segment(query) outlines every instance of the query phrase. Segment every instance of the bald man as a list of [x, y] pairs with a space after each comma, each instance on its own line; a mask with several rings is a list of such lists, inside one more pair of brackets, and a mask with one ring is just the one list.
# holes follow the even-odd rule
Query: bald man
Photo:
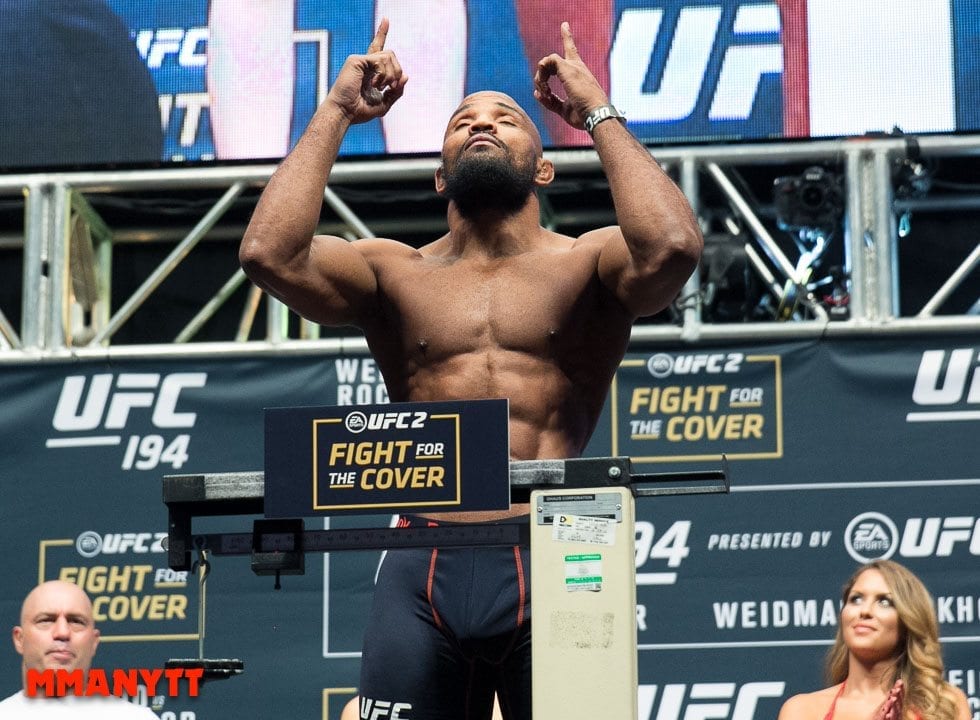
[[[548, 55], [537, 64], [533, 93], [542, 106], [576, 128], [589, 130], [609, 184], [618, 224], [571, 237], [541, 227], [538, 191], [553, 181], [555, 166], [543, 156], [539, 130], [512, 96], [490, 91], [467, 95], [449, 117], [434, 188], [448, 200], [448, 233], [418, 249], [388, 238], [356, 240], [316, 235], [326, 183], [348, 127], [383, 116], [406, 91], [408, 81], [395, 54], [384, 47], [389, 23], [383, 19], [366, 55], [350, 55], [298, 144], [280, 165], [265, 188], [242, 241], [240, 256], [245, 273], [258, 285], [308, 319], [324, 325], [352, 325], [362, 329], [394, 402], [509, 399], [509, 447], [514, 460], [569, 458], [581, 455], [599, 418], [614, 373], [626, 350], [634, 320], [660, 311], [672, 302], [697, 265], [704, 240], [685, 196], [633, 136], [578, 53], [568, 23], [561, 25], [563, 53]], [[505, 720], [530, 720], [530, 615], [527, 547], [389, 551], [381, 568], [363, 648], [359, 689], [362, 717], [379, 713], [417, 720], [490, 720], [495, 691]], [[456, 522], [527, 522], [527, 504], [496, 512], [435, 514], [402, 518], [402, 525]], [[419, 114], [415, 122], [429, 124], [437, 119]]]
[[26, 696], [28, 670], [89, 671], [99, 643], [99, 632], [94, 623], [91, 601], [80, 587], [72, 583], [55, 580], [40, 584], [29, 593], [22, 604], [20, 624], [14, 627], [12, 633], [14, 647], [22, 657], [22, 690], [0, 702], [0, 717], [4, 720], [58, 720], [62, 718], [78, 720], [159, 720], [151, 710], [114, 697], [77, 697], [71, 694], [61, 698], [50, 698], [39, 695], [33, 698]]

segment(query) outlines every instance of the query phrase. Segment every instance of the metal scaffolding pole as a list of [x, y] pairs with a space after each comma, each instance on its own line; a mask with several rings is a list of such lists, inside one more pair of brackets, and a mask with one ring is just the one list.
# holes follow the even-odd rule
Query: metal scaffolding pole
[[240, 181], [227, 190], [222, 197], [176, 248], [168, 256], [134, 293], [109, 321], [104, 329], [96, 335], [92, 342], [98, 344], [110, 338], [132, 315], [136, 310], [177, 266], [223, 215], [245, 188], [245, 183]]
[[[721, 168], [821, 162], [842, 167], [847, 179], [844, 254], [850, 292], [849, 316], [828, 329], [825, 310], [809, 297], [817, 322], [741, 323], [737, 329], [704, 322], [695, 303], [684, 306], [682, 327], [637, 326], [634, 339], [650, 338], [649, 342], [703, 340], [724, 337], [782, 337], [788, 326], [812, 325], [829, 332], [853, 330], [930, 332], [936, 328], [975, 328], [979, 317], [933, 317], [938, 308], [980, 263], [980, 251], [974, 250], [914, 319], [901, 317], [896, 210], [936, 211], [980, 208], [979, 193], [894, 199], [892, 172], [895, 158], [907, 152], [908, 138], [899, 136], [789, 143], [659, 147], [651, 150], [659, 162], [678, 169], [678, 183], [694, 207], [702, 211], [707, 198], [698, 173], [702, 168], [713, 178], [754, 237], [746, 249], [749, 264], [777, 299], [782, 298], [786, 281], [797, 282], [795, 268], [758, 217], [763, 209], [751, 207]], [[106, 230], [111, 241], [94, 243], [94, 264], [100, 280], [98, 304], [90, 311], [91, 293], [84, 296], [82, 337], [99, 333], [88, 347], [107, 351], [112, 336], [206, 233], [210, 239], [240, 235], [240, 227], [213, 226], [231, 201], [247, 187], [263, 186], [275, 170], [274, 164], [138, 170], [8, 174], [0, 176], [0, 196], [24, 196], [24, 234], [4, 237], [7, 249], [23, 247], [20, 327], [0, 315], [0, 361], [19, 355], [62, 357], [69, 348], [71, 356], [85, 350], [68, 321], [78, 325], [78, 305], [72, 301], [70, 220], [77, 201], [84, 203], [83, 194], [109, 195], [145, 190], [159, 192], [219, 189], [226, 194], [189, 233], [159, 221], [151, 232], [153, 240], [169, 232], [180, 245], [112, 317], [108, 318], [111, 256], [126, 231]], [[343, 160], [334, 165], [323, 200], [341, 219], [332, 232], [348, 237], [371, 236], [374, 224], [400, 228], [432, 224], [433, 218], [359, 216], [337, 192], [345, 185], [429, 180], [439, 163], [437, 156], [372, 160]], [[923, 136], [916, 141], [923, 159], [980, 156], [980, 135], [968, 136]], [[556, 227], [609, 222], [611, 210], [575, 205], [564, 209], [557, 201], [546, 222]], [[293, 315], [277, 301], [268, 299], [266, 342], [256, 346], [266, 350], [288, 345]], [[594, 149], [546, 151], [560, 173], [598, 173], [602, 169]], [[178, 337], [187, 340], [238, 285], [231, 279], [215, 296], [201, 301], [202, 308]], [[251, 290], [236, 336], [224, 345], [247, 344], [261, 293]], [[318, 344], [319, 326], [302, 320], [298, 335], [305, 342]], [[695, 298], [701, 290], [694, 275], [685, 288], [685, 298]], [[143, 231], [129, 232], [134, 238], [145, 239]], [[799, 327], [793, 331], [808, 334], [816, 330]]]

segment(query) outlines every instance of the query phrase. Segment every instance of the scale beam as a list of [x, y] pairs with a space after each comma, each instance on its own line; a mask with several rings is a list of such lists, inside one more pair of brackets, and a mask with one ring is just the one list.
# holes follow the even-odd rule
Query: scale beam
[[[617, 717], [637, 719], [637, 670], [635, 624], [634, 498], [689, 494], [726, 493], [731, 490], [724, 455], [721, 470], [634, 475], [629, 457], [584, 458], [509, 462], [510, 503], [531, 503], [531, 519], [523, 521], [424, 527], [306, 530], [302, 518], [254, 518], [252, 533], [193, 534], [192, 526], [195, 516], [263, 515], [265, 508], [265, 473], [239, 472], [164, 476], [163, 499], [168, 508], [168, 565], [175, 570], [191, 570], [191, 553], [197, 553], [204, 569], [209, 555], [249, 555], [253, 572], [259, 575], [275, 575], [277, 590], [281, 574], [303, 574], [306, 553], [375, 549], [522, 545], [530, 548], [532, 557], [530, 578], [535, 605], [534, 615], [551, 619], [532, 627], [534, 715], [544, 718], [594, 717], [608, 711]], [[205, 679], [224, 679], [243, 672], [241, 660], [204, 659], [170, 660], [167, 666], [204, 668]], [[552, 591], [578, 581], [592, 584], [581, 589], [602, 590], [601, 622], [594, 622], [596, 593]], [[610, 671], [598, 684], [593, 668], [598, 664]], [[203, 573], [199, 608], [203, 640]], [[593, 542], [602, 540], [603, 552], [597, 553]], [[570, 575], [569, 563], [580, 563]], [[570, 693], [568, 679], [578, 692]]]
[[[163, 477], [163, 499], [168, 508], [168, 564], [174, 570], [190, 570], [192, 553], [206, 550], [213, 554], [255, 555], [298, 554], [309, 552], [417, 547], [528, 544], [528, 531], [520, 524], [442, 526], [435, 528], [371, 528], [359, 530], [303, 530], [301, 519], [289, 533], [261, 525], [272, 521], [257, 520], [252, 533], [194, 534], [191, 526], [195, 517], [247, 515], [261, 515], [264, 511], [265, 477], [262, 471], [169, 475]], [[545, 490], [614, 487], [628, 487], [635, 498], [687, 494], [727, 493], [730, 487], [724, 456], [722, 470], [648, 474], [633, 474], [629, 457], [606, 457], [545, 460], [512, 461], [510, 465], [511, 503], [528, 503], [532, 491]], [[284, 567], [275, 571], [289, 572]]]

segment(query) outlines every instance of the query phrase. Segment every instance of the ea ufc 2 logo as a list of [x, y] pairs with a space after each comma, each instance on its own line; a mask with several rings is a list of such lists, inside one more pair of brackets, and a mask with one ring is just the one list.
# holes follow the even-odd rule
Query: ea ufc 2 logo
[[[109, 446], [122, 445], [122, 436], [110, 431], [125, 429], [136, 414], [143, 423], [148, 418], [151, 427], [162, 431], [194, 427], [197, 413], [177, 410], [181, 394], [187, 388], [203, 388], [207, 380], [207, 373], [172, 373], [164, 375], [157, 373], [105, 373], [91, 376], [70, 376], [65, 378], [52, 421], [55, 430], [73, 435], [46, 439], [46, 448]], [[161, 433], [128, 436], [121, 469], [151, 470], [164, 463], [178, 469], [188, 460], [189, 434], [166, 437]]]

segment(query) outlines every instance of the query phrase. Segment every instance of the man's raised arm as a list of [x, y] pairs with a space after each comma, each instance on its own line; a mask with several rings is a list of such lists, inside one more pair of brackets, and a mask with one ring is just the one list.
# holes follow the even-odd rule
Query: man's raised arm
[[[589, 130], [609, 182], [619, 227], [594, 231], [594, 237], [604, 243], [598, 263], [600, 277], [635, 317], [650, 315], [663, 309], [673, 300], [697, 266], [703, 247], [702, 235], [689, 203], [675, 183], [666, 175], [645, 147], [633, 137], [610, 104], [607, 95], [580, 58], [567, 23], [562, 23], [561, 31], [565, 55], [552, 54], [539, 61], [535, 79], [535, 96], [544, 107], [560, 115], [572, 126]], [[563, 87], [566, 98], [558, 98], [548, 84], [555, 76]]]
[[307, 318], [325, 324], [346, 324], [357, 319], [361, 302], [374, 294], [376, 280], [373, 271], [355, 245], [339, 237], [314, 236], [323, 201], [323, 192], [348, 127], [384, 115], [403, 93], [407, 79], [393, 53], [383, 50], [389, 23], [383, 19], [365, 55], [349, 55], [324, 101], [318, 108], [301, 138], [275, 171], [263, 192], [243, 238], [240, 250], [240, 263], [253, 282]]

